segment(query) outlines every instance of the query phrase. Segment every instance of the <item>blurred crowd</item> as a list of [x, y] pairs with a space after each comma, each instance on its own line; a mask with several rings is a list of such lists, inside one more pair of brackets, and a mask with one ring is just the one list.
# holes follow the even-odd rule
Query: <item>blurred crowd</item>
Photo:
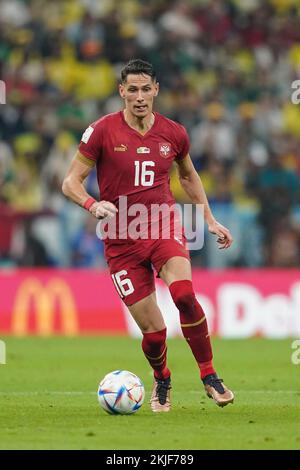
[[[103, 115], [121, 109], [122, 105], [117, 93], [117, 85], [121, 68], [131, 58], [141, 58], [152, 62], [158, 73], [160, 92], [156, 102], [156, 110], [181, 123], [187, 128], [191, 139], [191, 154], [217, 219], [232, 230], [236, 242], [228, 252], [218, 252], [214, 239], [208, 237], [203, 250], [192, 253], [194, 264], [209, 267], [245, 266], [296, 267], [300, 260], [300, 105], [291, 103], [292, 83], [300, 77], [300, 5], [298, 0], [51, 0], [0, 0], [0, 78], [6, 85], [6, 104], [0, 104], [0, 266], [58, 266], [95, 267], [104, 265], [103, 249], [95, 234], [95, 222], [86, 212], [67, 201], [61, 193], [62, 179], [84, 131], [88, 124]], [[183, 203], [188, 201], [179, 184], [175, 170], [171, 176], [172, 189], [177, 200]], [[89, 192], [98, 198], [96, 179], [93, 172], [87, 182]]]

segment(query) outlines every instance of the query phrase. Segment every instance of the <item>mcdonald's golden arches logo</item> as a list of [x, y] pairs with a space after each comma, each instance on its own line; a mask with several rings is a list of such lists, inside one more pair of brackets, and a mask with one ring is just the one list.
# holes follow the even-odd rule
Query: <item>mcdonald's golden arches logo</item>
[[48, 336], [54, 333], [55, 300], [57, 301], [60, 308], [61, 330], [64, 334], [72, 336], [78, 334], [78, 321], [76, 308], [73, 296], [69, 286], [64, 280], [57, 278], [52, 279], [44, 286], [38, 278], [28, 278], [20, 286], [15, 299], [12, 318], [12, 333], [19, 336], [28, 334], [28, 326], [30, 311], [30, 300], [34, 302], [36, 322], [36, 330], [39, 335], [44, 336]]

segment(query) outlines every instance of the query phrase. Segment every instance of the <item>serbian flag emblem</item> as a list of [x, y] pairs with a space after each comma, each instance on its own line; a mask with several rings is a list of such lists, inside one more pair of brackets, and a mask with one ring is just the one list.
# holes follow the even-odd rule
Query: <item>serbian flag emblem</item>
[[164, 158], [168, 158], [171, 154], [171, 144], [169, 143], [159, 143], [159, 151], [160, 155]]

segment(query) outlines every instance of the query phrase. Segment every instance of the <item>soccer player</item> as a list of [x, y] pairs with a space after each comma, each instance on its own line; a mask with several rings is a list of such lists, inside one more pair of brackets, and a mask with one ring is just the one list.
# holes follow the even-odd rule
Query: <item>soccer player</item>
[[[89, 126], [83, 134], [79, 148], [64, 180], [62, 190], [67, 197], [87, 210], [95, 217], [107, 221], [118, 218], [117, 225], [120, 229], [122, 216], [132, 220], [130, 209], [136, 204], [142, 205], [149, 211], [152, 204], [167, 204], [170, 208], [175, 202], [169, 187], [169, 171], [174, 160], [177, 165], [180, 182], [193, 203], [204, 205], [204, 216], [210, 232], [217, 235], [220, 248], [228, 249], [233, 241], [229, 230], [216, 221], [210, 209], [203, 186], [189, 155], [189, 138], [183, 126], [153, 111], [153, 102], [159, 91], [159, 86], [152, 65], [140, 59], [136, 59], [129, 62], [122, 70], [119, 91], [125, 105], [124, 110], [104, 116]], [[166, 328], [162, 314], [156, 302], [153, 267], [168, 287], [173, 300], [179, 311], [182, 332], [200, 369], [200, 376], [207, 394], [221, 407], [233, 402], [234, 395], [217, 375], [212, 362], [212, 349], [205, 314], [197, 300], [193, 289], [190, 258], [186, 247], [184, 233], [178, 238], [173, 227], [167, 239], [160, 230], [158, 237], [144, 236], [145, 229], [141, 238], [126, 236], [119, 229], [118, 236], [105, 238], [105, 255], [116, 291], [127, 306], [143, 335], [142, 349], [154, 372], [154, 385], [150, 403], [153, 412], [166, 412], [170, 410], [171, 372], [167, 365]], [[96, 164], [101, 202], [92, 199], [84, 188], [83, 182]], [[126, 195], [127, 215], [121, 207], [121, 199]]]

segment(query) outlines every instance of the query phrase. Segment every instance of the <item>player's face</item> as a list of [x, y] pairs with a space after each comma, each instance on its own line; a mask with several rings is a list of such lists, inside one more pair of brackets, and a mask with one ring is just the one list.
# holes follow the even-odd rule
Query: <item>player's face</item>
[[129, 74], [127, 77], [127, 81], [119, 86], [119, 91], [122, 98], [124, 99], [126, 108], [128, 111], [136, 117], [143, 118], [152, 113], [153, 103], [153, 99], [158, 95], [159, 86], [157, 82], [154, 82], [150, 76], [143, 74], [136, 75], [134, 74]]

